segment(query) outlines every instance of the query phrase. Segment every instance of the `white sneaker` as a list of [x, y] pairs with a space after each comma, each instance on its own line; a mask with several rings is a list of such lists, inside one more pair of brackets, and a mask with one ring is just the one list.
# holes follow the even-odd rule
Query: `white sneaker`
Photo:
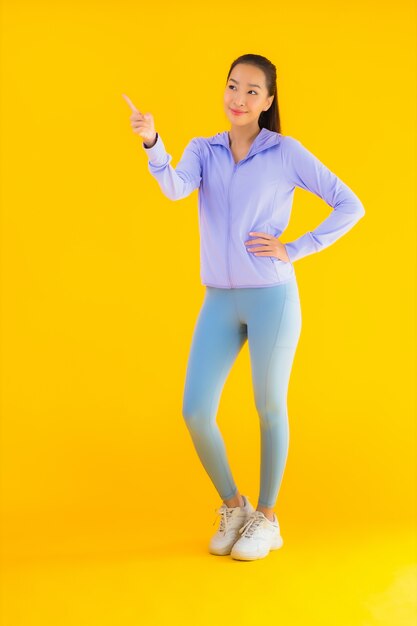
[[234, 544], [231, 551], [232, 558], [243, 560], [254, 560], [268, 556], [270, 550], [274, 550], [280, 548], [283, 544], [283, 540], [280, 534], [280, 528], [276, 514], [274, 512], [274, 520], [270, 521], [261, 511], [255, 510], [241, 529], [238, 531], [241, 536]]
[[215, 534], [211, 539], [209, 543], [209, 553], [217, 555], [225, 555], [229, 554], [234, 543], [239, 536], [239, 529], [243, 526], [255, 509], [250, 502], [247, 496], [241, 494], [245, 505], [241, 507], [227, 507], [224, 502], [219, 509], [215, 509], [216, 513], [221, 516], [219, 528]]

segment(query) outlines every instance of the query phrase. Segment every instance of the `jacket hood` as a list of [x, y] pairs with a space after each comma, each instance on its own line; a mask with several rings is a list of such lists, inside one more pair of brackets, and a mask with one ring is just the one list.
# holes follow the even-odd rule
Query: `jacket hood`
[[[267, 148], [277, 145], [281, 142], [281, 134], [263, 127], [253, 142], [250, 150], [247, 156], [255, 154]], [[228, 149], [230, 149], [228, 131], [223, 131], [206, 139], [211, 145], [217, 144], [225, 146]]]

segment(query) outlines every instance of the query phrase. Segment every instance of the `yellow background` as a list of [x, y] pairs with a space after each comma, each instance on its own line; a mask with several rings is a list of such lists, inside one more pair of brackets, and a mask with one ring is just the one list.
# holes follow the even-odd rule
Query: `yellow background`
[[[414, 2], [238, 2], [49, 2], [2, 1], [1, 133], [2, 215], [2, 459], [2, 613], [4, 625], [211, 624], [222, 618], [243, 625], [259, 621], [292, 625], [409, 626], [416, 617], [416, 432], [415, 409], [416, 195], [416, 8]], [[223, 88], [231, 62], [242, 53], [265, 54], [277, 67], [282, 132], [299, 139], [359, 195], [367, 213], [355, 228], [331, 247], [295, 262], [304, 322], [289, 387], [290, 449], [276, 508], [285, 546], [262, 560], [249, 564], [207, 554], [207, 547], [220, 499], [199, 461], [180, 413], [190, 341], [205, 289], [200, 283], [197, 191], [176, 203], [166, 198], [150, 174], [140, 138], [131, 131], [125, 92], [142, 112], [150, 111], [175, 166], [191, 137], [211, 135], [231, 127], [223, 112]], [[253, 399], [247, 343], [224, 386], [218, 417], [237, 485], [256, 505], [259, 486], [259, 422]], [[331, 209], [315, 195], [296, 189], [291, 222], [281, 241], [290, 241], [319, 224]]]

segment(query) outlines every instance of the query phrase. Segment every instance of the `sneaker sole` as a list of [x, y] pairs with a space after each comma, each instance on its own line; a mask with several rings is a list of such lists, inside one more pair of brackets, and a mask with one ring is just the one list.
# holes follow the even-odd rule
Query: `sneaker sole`
[[247, 560], [249, 561], [256, 560], [267, 557], [269, 553], [269, 552], [273, 550], [276, 550], [282, 547], [283, 543], [284, 543], [282, 537], [279, 538], [279, 539], [275, 541], [273, 545], [271, 545], [270, 550], [265, 554], [261, 556], [251, 555], [246, 555], [242, 553], [236, 552], [230, 555], [235, 559], [238, 560]]
[[210, 549], [209, 547], [209, 553], [213, 555], [220, 556], [225, 556], [230, 554], [232, 549], [232, 548], [222, 550]]

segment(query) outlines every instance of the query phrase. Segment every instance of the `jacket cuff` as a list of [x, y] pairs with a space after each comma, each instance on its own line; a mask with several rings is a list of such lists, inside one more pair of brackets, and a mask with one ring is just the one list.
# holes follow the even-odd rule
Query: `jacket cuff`
[[303, 257], [320, 251], [321, 249], [314, 238], [309, 231], [307, 233], [301, 236], [297, 239], [292, 242], [286, 243], [284, 244], [291, 263]]
[[157, 139], [156, 137], [156, 142], [152, 147], [148, 148], [146, 147], [144, 142], [142, 142], [143, 149], [147, 155], [149, 161], [156, 165], [161, 165], [165, 164], [166, 158], [166, 150], [162, 140], [158, 133], [156, 133]]

